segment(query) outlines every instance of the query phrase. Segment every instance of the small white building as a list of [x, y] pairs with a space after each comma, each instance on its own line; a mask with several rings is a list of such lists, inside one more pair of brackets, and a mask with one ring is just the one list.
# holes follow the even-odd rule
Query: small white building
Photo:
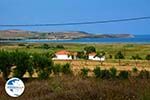
[[62, 51], [59, 51], [55, 53], [55, 58], [54, 56], [53, 60], [72, 60], [73, 58], [72, 53], [68, 51], [64, 50], [60, 50]]
[[91, 60], [104, 61], [105, 61], [105, 56], [101, 57], [101, 58], [96, 56], [96, 53], [94, 51], [92, 54], [91, 52], [88, 56], [88, 59]]

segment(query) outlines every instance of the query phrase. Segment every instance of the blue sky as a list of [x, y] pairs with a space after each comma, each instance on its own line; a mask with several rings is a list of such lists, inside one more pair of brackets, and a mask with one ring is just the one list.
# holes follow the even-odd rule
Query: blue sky
[[[146, 16], [150, 16], [150, 0], [0, 0], [0, 24], [36, 24], [41, 23], [39, 24], [50, 23], [61, 23], [76, 22], [93, 21], [102, 20], [117, 19], [128, 18]], [[150, 20], [140, 20], [138, 21], [123, 22], [113, 23], [102, 24], [86, 25], [67, 26], [39, 27], [0, 27], [0, 30], [11, 29], [21, 29], [25, 30], [44, 31], [84, 31], [92, 33], [121, 33], [142, 34], [150, 34]]]

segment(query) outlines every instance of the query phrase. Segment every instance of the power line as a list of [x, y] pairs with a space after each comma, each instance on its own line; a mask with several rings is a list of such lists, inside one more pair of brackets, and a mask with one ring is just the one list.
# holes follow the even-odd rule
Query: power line
[[128, 21], [143, 20], [150, 19], [150, 16], [146, 16], [144, 17], [137, 17], [131, 18], [117, 19], [108, 20], [98, 21], [94, 21], [80, 22], [65, 23], [55, 23], [41, 24], [6, 24], [2, 25], [4, 24], [0, 24], [0, 27], [23, 27], [38, 26], [59, 26], [74, 25], [78, 25], [93, 24], [97, 24], [108, 23], [123, 22]]

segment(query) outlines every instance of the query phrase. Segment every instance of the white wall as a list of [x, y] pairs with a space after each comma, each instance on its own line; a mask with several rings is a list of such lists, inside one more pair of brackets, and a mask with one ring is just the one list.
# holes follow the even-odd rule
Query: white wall
[[89, 56], [89, 60], [96, 60], [105, 61], [105, 56], [101, 58], [92, 56]]
[[52, 59], [57, 59], [60, 60], [58, 59], [63, 60], [71, 60], [73, 58], [71, 56], [65, 55], [56, 55], [56, 57]]

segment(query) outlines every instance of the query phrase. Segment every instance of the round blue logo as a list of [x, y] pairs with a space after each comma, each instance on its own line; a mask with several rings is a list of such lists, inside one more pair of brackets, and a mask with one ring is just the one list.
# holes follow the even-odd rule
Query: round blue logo
[[25, 87], [23, 81], [18, 78], [12, 78], [8, 80], [5, 85], [5, 89], [7, 94], [12, 97], [17, 97], [21, 95], [24, 91]]

